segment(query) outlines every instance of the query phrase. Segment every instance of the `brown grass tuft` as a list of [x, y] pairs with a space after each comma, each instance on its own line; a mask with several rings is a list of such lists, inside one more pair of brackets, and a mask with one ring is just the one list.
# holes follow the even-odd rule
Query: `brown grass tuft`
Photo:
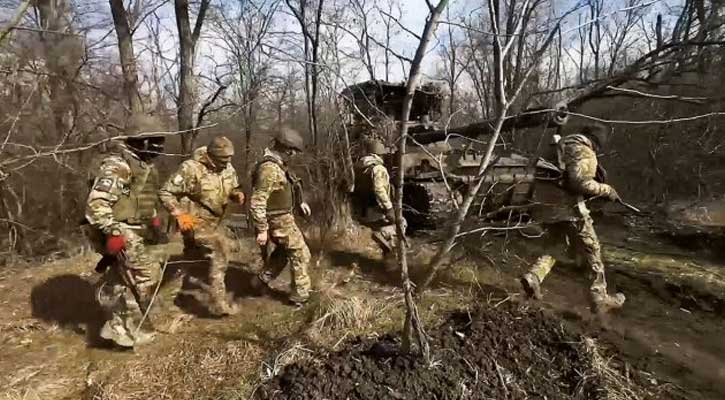
[[643, 398], [637, 389], [636, 391], [628, 376], [624, 376], [612, 366], [612, 360], [603, 357], [595, 340], [591, 338], [585, 337], [582, 344], [584, 350], [591, 360], [591, 370], [587, 371], [586, 375], [591, 375], [599, 379], [602, 389], [602, 399], [609, 400], [640, 400]]
[[368, 298], [355, 296], [345, 297], [335, 290], [330, 290], [322, 293], [320, 303], [316, 313], [316, 318], [312, 323], [310, 329], [319, 333], [327, 331], [342, 332], [357, 331], [370, 326], [372, 321], [379, 317], [387, 308], [388, 306], [379, 299], [374, 297], [368, 297]]

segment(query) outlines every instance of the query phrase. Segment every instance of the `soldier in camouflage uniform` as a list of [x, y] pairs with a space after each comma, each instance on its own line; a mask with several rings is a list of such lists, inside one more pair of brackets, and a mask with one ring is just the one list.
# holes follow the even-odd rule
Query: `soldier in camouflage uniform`
[[356, 208], [361, 214], [362, 223], [373, 228], [373, 238], [382, 248], [384, 255], [390, 254], [394, 247], [396, 235], [395, 216], [391, 199], [391, 193], [390, 176], [381, 156], [387, 151], [381, 140], [375, 138], [368, 138], [365, 143], [367, 155], [363, 156], [359, 161], [356, 170], [356, 181], [354, 195], [357, 201]]
[[[595, 179], [598, 167], [596, 152], [604, 143], [608, 133], [601, 127], [585, 127], [580, 133], [566, 136], [557, 143], [557, 155], [559, 167], [564, 173], [562, 184], [568, 199], [556, 209], [556, 221], [549, 225], [564, 232], [572, 242], [573, 249], [584, 258], [593, 276], [593, 282], [590, 288], [592, 305], [596, 312], [601, 313], [621, 307], [626, 299], [622, 293], [608, 295], [603, 261], [601, 255], [601, 249], [585, 199], [599, 197], [614, 201], [621, 201], [615, 189], [610, 186]], [[544, 255], [538, 258], [528, 273], [521, 278], [521, 283], [529, 296], [541, 299], [540, 286], [557, 261], [551, 255]]]
[[[176, 172], [170, 176], [159, 192], [159, 197], [163, 205], [176, 220], [183, 235], [187, 249], [198, 249], [209, 261], [209, 273], [208, 278], [211, 303], [209, 310], [212, 315], [221, 316], [232, 314], [236, 309], [228, 302], [224, 279], [228, 264], [230, 253], [238, 248], [238, 241], [230, 239], [230, 233], [221, 223], [230, 200], [241, 205], [244, 201], [244, 195], [239, 185], [236, 171], [230, 162], [234, 152], [233, 143], [225, 136], [217, 136], [207, 146], [198, 148], [191, 159], [184, 161]], [[182, 204], [182, 198], [187, 200]]]
[[[299, 133], [289, 128], [282, 128], [276, 137], [272, 148], [265, 149], [263, 157], [256, 165], [253, 178], [253, 193], [250, 200], [250, 209], [256, 232], [256, 240], [261, 249], [265, 264], [259, 278], [266, 286], [279, 275], [286, 264], [290, 264], [292, 276], [290, 302], [300, 306], [308, 300], [311, 284], [307, 270], [311, 255], [301, 232], [292, 214], [297, 207], [304, 215], [309, 216], [312, 211], [302, 197], [302, 190], [299, 181], [287, 168], [286, 161], [296, 154], [303, 151], [303, 139]], [[274, 250], [270, 252], [270, 244], [274, 244]]]
[[104, 158], [94, 179], [85, 210], [87, 232], [98, 251], [112, 261], [99, 263], [104, 274], [97, 293], [97, 298], [108, 315], [108, 319], [103, 326], [100, 333], [102, 337], [124, 347], [131, 347], [150, 341], [154, 335], [140, 330], [139, 324], [149, 304], [152, 293], [160, 277], [160, 262], [150, 254], [146, 246], [150, 226], [160, 226], [156, 210], [158, 184], [158, 171], [150, 161], [163, 150], [164, 136], [158, 137], [138, 137], [127, 139], [125, 144], [120, 144], [116, 153]]

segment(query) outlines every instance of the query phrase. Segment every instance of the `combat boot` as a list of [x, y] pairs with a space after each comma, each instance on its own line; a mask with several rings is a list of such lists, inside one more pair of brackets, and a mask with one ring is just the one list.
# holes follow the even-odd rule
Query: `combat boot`
[[209, 313], [213, 316], [218, 317], [224, 317], [237, 314], [239, 310], [237, 306], [230, 303], [224, 300], [218, 299], [212, 302], [208, 309]]
[[393, 251], [393, 247], [386, 237], [380, 232], [376, 231], [372, 233], [372, 237], [377, 244], [378, 242], [378, 244], [382, 250], [384, 255]]
[[529, 298], [533, 298], [540, 301], [543, 297], [541, 291], [539, 278], [534, 274], [529, 272], [523, 275], [520, 279], [522, 285], [524, 290]]
[[617, 293], [614, 295], [594, 293], [592, 295], [592, 307], [594, 312], [598, 314], [605, 314], [610, 311], [618, 309], [622, 307], [626, 300], [625, 294], [621, 293]]
[[155, 338], [155, 333], [151, 332], [148, 332], [140, 331], [133, 334], [134, 346], [144, 345], [149, 343], [153, 341]]
[[119, 318], [115, 317], [107, 322], [103, 326], [100, 332], [100, 337], [113, 342], [120, 347], [131, 348], [134, 346], [135, 341], [123, 323]]
[[309, 297], [304, 297], [298, 294], [290, 294], [288, 300], [291, 305], [296, 307], [299, 308], [303, 307], [307, 302], [309, 299]]

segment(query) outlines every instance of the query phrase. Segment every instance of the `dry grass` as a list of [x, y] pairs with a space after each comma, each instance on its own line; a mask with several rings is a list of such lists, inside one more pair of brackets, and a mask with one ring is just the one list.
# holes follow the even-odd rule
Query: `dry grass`
[[0, 400], [40, 400], [44, 398], [44, 397], [32, 390], [25, 390], [21, 391], [17, 390], [13, 390], [1, 395]]
[[[256, 345], [245, 341], [223, 342], [214, 340], [209, 343], [195, 343], [187, 340], [168, 354], [136, 357], [125, 364], [123, 369], [114, 371], [105, 376], [89, 376], [87, 383], [87, 398], [98, 400], [182, 399], [192, 399], [215, 398], [217, 394], [231, 387], [240, 392], [248, 392], [250, 388], [244, 386], [244, 381], [254, 381], [253, 373], [256, 368], [256, 362], [262, 358], [264, 350]], [[108, 367], [102, 370], [109, 371]]]
[[341, 331], [356, 330], [362, 329], [366, 327], [386, 309], [387, 305], [377, 298], [365, 298], [357, 296], [344, 297], [339, 292], [333, 291], [323, 293], [317, 313], [317, 317], [311, 325], [311, 329], [316, 330], [321, 332], [327, 330], [341, 332]]
[[292, 364], [308, 361], [313, 361], [313, 351], [305, 347], [300, 343], [294, 343], [292, 346], [276, 354], [275, 354], [266, 361], [262, 363], [260, 374], [260, 380], [265, 381], [270, 380], [279, 374], [285, 366]]
[[630, 380], [629, 376], [624, 376], [612, 366], [612, 360], [603, 357], [595, 340], [591, 338], [585, 337], [582, 343], [582, 347], [591, 360], [591, 370], [586, 372], [584, 376], [591, 376], [600, 381], [602, 399], [607, 400], [640, 400], [643, 398], [639, 390], [635, 390], [633, 384]]

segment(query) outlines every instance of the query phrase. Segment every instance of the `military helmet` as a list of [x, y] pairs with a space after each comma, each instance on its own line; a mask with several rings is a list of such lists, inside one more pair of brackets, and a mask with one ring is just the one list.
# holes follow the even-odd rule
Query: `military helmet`
[[210, 142], [207, 147], [207, 151], [210, 157], [215, 158], [221, 158], [230, 157], [234, 155], [234, 146], [231, 140], [224, 136], [215, 136]]
[[386, 153], [386, 149], [382, 141], [379, 138], [373, 137], [367, 139], [365, 144], [366, 150], [369, 154], [381, 155]]
[[278, 133], [275, 137], [275, 140], [278, 144], [288, 148], [294, 149], [301, 152], [304, 150], [304, 141], [300, 133], [292, 128], [286, 127], [282, 127]]
[[556, 125], [561, 126], [565, 125], [568, 122], [569, 118], [568, 106], [566, 102], [558, 102], [554, 107], [556, 111], [553, 118], [553, 121]]
[[150, 115], [136, 115], [128, 119], [126, 130], [130, 137], [125, 139], [126, 144], [133, 150], [140, 154], [150, 157], [156, 156], [163, 151], [166, 137], [164, 132], [159, 132], [161, 126], [161, 122], [157, 117]]
[[611, 131], [611, 129], [603, 124], [599, 123], [595, 123], [584, 126], [580, 131], [580, 133], [590, 139], [596, 147], [600, 149], [604, 147], [608, 143]]

